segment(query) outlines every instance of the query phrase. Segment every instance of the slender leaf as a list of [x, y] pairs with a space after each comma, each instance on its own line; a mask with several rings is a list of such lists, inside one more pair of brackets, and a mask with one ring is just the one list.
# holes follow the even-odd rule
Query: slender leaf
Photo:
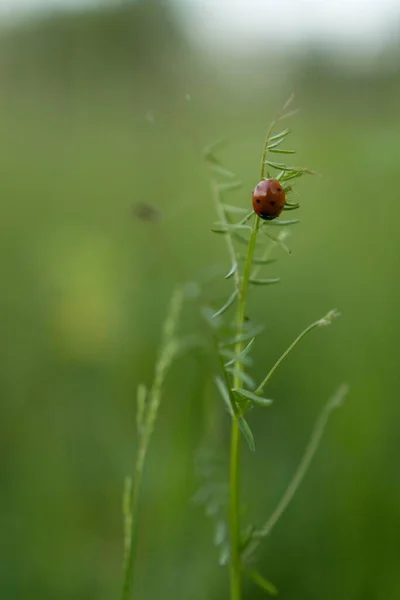
[[241, 532], [240, 539], [240, 551], [242, 552], [246, 549], [253, 537], [253, 532], [254, 534], [255, 529], [254, 525], [250, 524]]
[[231, 268], [225, 277], [225, 279], [229, 279], [235, 274], [238, 269], [238, 264], [235, 262], [236, 263], [232, 264]]
[[227, 526], [225, 522], [221, 520], [217, 523], [214, 536], [214, 543], [217, 547], [224, 543], [227, 539], [228, 532], [227, 530]]
[[214, 330], [218, 329], [220, 324], [218, 318], [214, 316], [216, 314], [215, 313], [210, 307], [206, 306], [201, 308], [201, 313], [204, 318], [207, 322]]
[[281, 137], [274, 141], [270, 144], [268, 144], [267, 149], [269, 151], [273, 151], [273, 149], [278, 147], [284, 141], [285, 137]]
[[242, 187], [243, 183], [242, 181], [238, 180], [239, 181], [234, 181], [230, 183], [218, 183], [217, 186], [219, 191], [222, 192], [233, 191]]
[[255, 451], [255, 444], [253, 435], [251, 430], [246, 420], [242, 416], [238, 418], [238, 421], [239, 427], [251, 451]]
[[236, 240], [247, 247], [249, 243], [249, 240], [240, 234], [236, 232], [233, 232], [233, 236], [235, 239]]
[[211, 162], [210, 167], [214, 172], [219, 174], [220, 175], [231, 178], [235, 178], [235, 174], [231, 171], [220, 165], [215, 162]]
[[220, 341], [222, 346], [234, 345], [240, 342], [244, 342], [249, 340], [259, 334], [264, 328], [262, 325], [260, 325], [249, 330], [238, 334], [237, 336]]
[[225, 367], [228, 367], [238, 362], [242, 364], [250, 364], [252, 363], [251, 359], [247, 358], [246, 358], [255, 340], [255, 337], [253, 337], [243, 350], [237, 355], [233, 352], [230, 353], [233, 355], [231, 360], [225, 364]]
[[238, 295], [238, 291], [235, 289], [234, 291], [228, 299], [226, 303], [217, 311], [213, 314], [213, 318], [216, 318], [223, 314], [234, 302], [236, 298]]
[[265, 163], [273, 168], [284, 171], [291, 170], [293, 169], [288, 169], [284, 163], [278, 163], [273, 161], [267, 160], [266, 159]]
[[230, 359], [224, 364], [225, 369], [226, 368], [233, 365], [236, 363], [246, 366], [251, 366], [253, 362], [251, 358], [246, 356], [236, 355], [236, 353], [226, 348], [219, 349], [219, 353], [226, 359]]
[[220, 204], [226, 213], [227, 212], [233, 214], [241, 214], [249, 212], [247, 208], [239, 207], [232, 205], [224, 203]]
[[281, 138], [283, 138], [290, 134], [292, 130], [290, 128], [286, 128], [286, 129], [278, 133], [273, 135], [274, 136], [269, 137], [269, 142], [273, 142], [278, 139]]
[[280, 278], [265, 279], [257, 278], [250, 278], [249, 281], [250, 284], [257, 285], [269, 285], [274, 284], [280, 282]]
[[239, 379], [245, 384], [252, 388], [255, 388], [255, 381], [246, 373], [245, 372], [238, 369], [228, 367], [227, 370], [231, 374]]
[[240, 224], [244, 224], [255, 214], [253, 210], [251, 210], [240, 222]]
[[254, 265], [267, 265], [275, 263], [277, 259], [275, 258], [267, 258], [265, 259], [261, 257], [260, 258], [254, 257], [252, 261]]
[[273, 241], [277, 244], [282, 247], [282, 249], [290, 255], [291, 254], [291, 250], [290, 249], [279, 237], [274, 235], [270, 233], [269, 229], [265, 228], [262, 228], [263, 233]]
[[300, 204], [298, 203], [289, 203], [287, 201], [284, 207], [284, 210], [287, 211], [295, 210], [299, 208], [300, 206]]
[[230, 395], [225, 383], [221, 377], [217, 376], [214, 377], [214, 382], [219, 392], [221, 397], [224, 402], [229, 413], [232, 417], [234, 414], [234, 412]]
[[273, 220], [268, 223], [268, 226], [289, 226], [297, 224], [300, 222], [300, 219], [294, 219], [290, 220], [278, 220], [280, 221]]
[[277, 588], [268, 580], [263, 577], [258, 571], [254, 570], [246, 570], [246, 572], [251, 579], [255, 583], [262, 589], [270, 595], [275, 596], [278, 594]]
[[273, 400], [264, 398], [248, 390], [240, 388], [233, 388], [233, 393], [242, 399], [251, 400], [255, 404], [259, 406], [264, 407], [268, 406], [272, 404]]
[[228, 543], [222, 545], [219, 557], [219, 565], [222, 566], [226, 566], [228, 563], [230, 554], [229, 545]]
[[212, 161], [216, 161], [214, 154], [216, 151], [222, 149], [227, 143], [226, 139], [224, 138], [220, 138], [208, 145], [203, 149], [203, 155], [207, 160]]
[[295, 154], [296, 152], [297, 151], [284, 149], [279, 148], [275, 147], [277, 148], [269, 148], [269, 149], [271, 153], [288, 154]]
[[227, 233], [231, 231], [242, 230], [251, 230], [251, 227], [242, 223], [232, 224], [219, 223], [215, 223], [214, 227], [211, 230], [216, 233]]

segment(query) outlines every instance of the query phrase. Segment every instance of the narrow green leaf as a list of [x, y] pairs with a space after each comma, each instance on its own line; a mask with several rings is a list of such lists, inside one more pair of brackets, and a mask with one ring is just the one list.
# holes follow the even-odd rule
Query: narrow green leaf
[[269, 285], [274, 284], [280, 282], [280, 278], [265, 279], [255, 278], [250, 278], [249, 281], [250, 284], [257, 285]]
[[251, 400], [255, 404], [259, 406], [264, 407], [268, 406], [272, 404], [273, 400], [264, 398], [248, 390], [240, 388], [233, 388], [233, 393], [242, 399]]
[[221, 341], [221, 345], [224, 346], [230, 345], [234, 345], [240, 342], [244, 342], [256, 337], [264, 328], [264, 326], [260, 325], [249, 330], [238, 334], [238, 335]]
[[297, 152], [293, 150], [291, 150], [283, 149], [275, 147], [276, 148], [269, 148], [269, 150], [271, 153], [288, 154], [294, 154]]
[[238, 265], [239, 264], [236, 263], [232, 264], [231, 268], [225, 277], [225, 279], [230, 279], [235, 273], [238, 269]]
[[265, 259], [261, 257], [254, 257], [252, 261], [254, 265], [267, 265], [275, 263], [278, 260], [275, 258]]
[[201, 308], [201, 313], [204, 318], [207, 322], [214, 330], [218, 329], [218, 328], [220, 324], [217, 318], [214, 317], [214, 312], [210, 307], [206, 306]]
[[270, 233], [269, 229], [263, 228], [262, 229], [263, 233], [273, 241], [277, 244], [282, 247], [282, 249], [290, 255], [291, 251], [289, 247], [278, 237]]
[[221, 348], [219, 351], [223, 358], [229, 359], [224, 365], [225, 369], [226, 368], [233, 365], [236, 363], [246, 366], [251, 366], [253, 362], [250, 357], [240, 355], [236, 355], [235, 352], [226, 348]]
[[249, 243], [249, 240], [240, 234], [236, 232], [233, 232], [233, 236], [235, 239], [236, 240], [247, 247]]
[[225, 367], [228, 367], [238, 362], [242, 364], [248, 364], [246, 365], [252, 364], [252, 363], [251, 359], [247, 358], [246, 360], [246, 357], [250, 350], [255, 340], [255, 337], [253, 337], [243, 350], [237, 355], [233, 352], [230, 353], [233, 355], [232, 358], [229, 362], [225, 364]]
[[214, 382], [219, 392], [221, 397], [224, 402], [229, 413], [232, 417], [234, 414], [234, 410], [233, 412], [232, 404], [229, 392], [222, 378], [218, 376], [214, 376]]
[[293, 219], [291, 220], [273, 220], [269, 222], [268, 221], [268, 226], [289, 226], [297, 224], [300, 222], [300, 219]]
[[216, 160], [214, 156], [213, 156], [215, 152], [221, 149], [227, 144], [227, 140], [224, 138], [219, 138], [205, 147], [203, 150], [203, 155], [208, 161]]
[[258, 571], [254, 570], [250, 570], [246, 569], [246, 572], [251, 579], [255, 583], [262, 589], [270, 595], [275, 596], [278, 594], [277, 588], [268, 580], [263, 577]]
[[292, 131], [290, 128], [286, 128], [286, 129], [278, 133], [273, 135], [274, 136], [269, 137], [269, 142], [273, 142], [278, 139], [286, 137]]
[[[280, 114], [279, 112], [278, 118], [281, 119], [286, 117], [288, 113], [283, 114], [286, 109], [291, 105], [293, 101], [295, 96], [293, 91], [285, 102], [281, 109]], [[299, 109], [296, 109], [296, 113], [297, 111]]]
[[213, 314], [213, 318], [216, 318], [223, 314], [234, 302], [236, 298], [238, 295], [238, 291], [235, 289], [234, 291], [228, 299], [226, 303], [217, 311]]
[[[283, 163], [279, 163], [267, 160], [264, 162], [270, 166], [276, 169], [278, 169], [285, 172], [304, 174], [313, 174], [313, 172], [306, 168], [299, 167], [295, 166], [289, 166]], [[283, 180], [286, 180], [290, 178], [285, 176]], [[299, 176], [301, 175], [297, 175], [295, 176]]]
[[247, 208], [238, 207], [224, 203], [221, 204], [221, 205], [225, 212], [233, 214], [243, 214], [248, 212]]
[[228, 367], [227, 370], [230, 373], [234, 376], [241, 380], [243, 383], [252, 388], [256, 387], [255, 381], [246, 373], [245, 372], [238, 369]]
[[217, 186], [219, 190], [219, 191], [224, 192], [233, 191], [241, 188], [243, 184], [242, 181], [238, 180], [230, 183], [218, 183]]
[[222, 520], [217, 523], [214, 536], [214, 545], [219, 546], [224, 543], [227, 539], [227, 527], [225, 521], [222, 521]]
[[217, 227], [212, 227], [211, 230], [213, 233], [222, 234], [227, 234], [228, 232], [228, 230], [226, 226], [219, 226]]
[[225, 566], [228, 564], [230, 553], [229, 548], [229, 544], [223, 544], [220, 552], [219, 559], [219, 565], [221, 566]]
[[299, 209], [300, 205], [299, 203], [293, 203], [286, 202], [286, 203], [283, 210], [288, 211]]
[[275, 148], [279, 147], [279, 145], [281, 145], [285, 138], [286, 137], [281, 137], [274, 141], [267, 146], [267, 151], [271, 151]]
[[253, 435], [251, 430], [246, 420], [242, 416], [238, 418], [238, 421], [239, 427], [251, 451], [255, 451], [255, 444]]
[[299, 109], [293, 109], [293, 110], [286, 113], [281, 116], [280, 115], [280, 120], [281, 120], [285, 119], [290, 118], [295, 115], [299, 112]]
[[250, 542], [253, 538], [253, 534], [255, 530], [255, 529], [254, 525], [250, 524], [241, 532], [240, 539], [240, 551], [242, 552], [246, 549]]
[[231, 178], [235, 178], [235, 174], [231, 171], [222, 166], [215, 162], [211, 162], [210, 164], [210, 168], [216, 173], [223, 176]]
[[266, 164], [273, 168], [284, 171], [290, 170], [292, 169], [288, 169], [284, 163], [279, 163], [268, 160], [266, 160], [265, 163]]
[[211, 230], [216, 233], [227, 233], [231, 231], [244, 230], [251, 230], [251, 227], [242, 223], [232, 224], [228, 224], [216, 222]]
[[244, 224], [248, 222], [251, 217], [255, 214], [253, 210], [251, 210], [240, 222], [240, 224]]
[[147, 390], [146, 386], [143, 384], [139, 384], [137, 391], [137, 413], [136, 417], [137, 423], [137, 429], [139, 434], [141, 433], [144, 425], [144, 419], [146, 406]]

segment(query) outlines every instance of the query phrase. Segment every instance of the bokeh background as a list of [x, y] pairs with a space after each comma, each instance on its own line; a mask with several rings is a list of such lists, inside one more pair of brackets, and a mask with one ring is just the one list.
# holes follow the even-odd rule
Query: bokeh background
[[[296, 185], [301, 224], [292, 229], [290, 256], [278, 252], [279, 261], [270, 272], [282, 276], [281, 285], [255, 291], [250, 302], [251, 319], [266, 326], [255, 347], [253, 374], [258, 379], [305, 326], [337, 306], [343, 316], [328, 329], [314, 331], [276, 373], [268, 392], [276, 404], [249, 416], [258, 447], [254, 456], [243, 448], [243, 494], [249, 520], [259, 525], [273, 509], [296, 466], [321, 406], [343, 380], [352, 387], [345, 405], [333, 415], [316, 458], [295, 500], [258, 554], [260, 568], [287, 600], [400, 599], [399, 301], [400, 45], [400, 12], [397, 2], [257, 1], [108, 2], [103, 4], [18, 2], [1, 3], [0, 68], [0, 282], [0, 374], [1, 546], [0, 579], [1, 598], [104, 600], [120, 595], [122, 552], [121, 496], [124, 476], [132, 471], [135, 441], [135, 393], [139, 382], [151, 383], [162, 323], [171, 292], [177, 282], [206, 280], [212, 268], [219, 276], [206, 284], [205, 296], [218, 307], [231, 286], [222, 276], [229, 264], [223, 239], [210, 231], [215, 214], [201, 148], [221, 135], [230, 141], [220, 156], [243, 182], [243, 189], [232, 194], [231, 203], [246, 207], [259, 174], [259, 159], [267, 124], [292, 91], [300, 109], [289, 145], [298, 149], [297, 161], [321, 173]], [[229, 425], [211, 381], [213, 371], [208, 353], [194, 348], [177, 361], [168, 376], [145, 477], [135, 591], [137, 599], [228, 599], [227, 572], [218, 566], [211, 521], [191, 500], [200, 483], [194, 464], [200, 448], [208, 445], [224, 463]], [[204, 329], [195, 301], [186, 305], [180, 331], [194, 336]], [[136, 219], [133, 208], [139, 202], [149, 203], [159, 211], [156, 223]], [[247, 581], [244, 598], [256, 600], [264, 594]]]

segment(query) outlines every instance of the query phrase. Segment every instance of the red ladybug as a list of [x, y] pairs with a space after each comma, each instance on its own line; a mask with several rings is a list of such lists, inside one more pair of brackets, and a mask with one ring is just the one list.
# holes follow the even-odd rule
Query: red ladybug
[[285, 192], [279, 181], [275, 179], [267, 179], [259, 182], [252, 194], [252, 202], [254, 211], [262, 220], [272, 220], [280, 215], [285, 205]]

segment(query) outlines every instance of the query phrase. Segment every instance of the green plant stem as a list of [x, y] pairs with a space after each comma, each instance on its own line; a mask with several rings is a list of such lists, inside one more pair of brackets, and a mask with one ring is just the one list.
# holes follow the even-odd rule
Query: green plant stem
[[254, 393], [258, 395], [261, 395], [265, 386], [279, 366], [284, 360], [303, 338], [315, 328], [329, 325], [332, 319], [340, 314], [333, 310], [326, 315], [326, 316], [311, 324], [299, 334], [293, 342], [279, 358], [272, 367], [258, 387]]
[[[229, 505], [230, 551], [230, 600], [240, 600], [242, 589], [242, 579], [240, 549], [240, 524], [239, 520], [240, 512], [240, 454], [241, 438], [238, 421], [236, 417], [232, 417], [230, 457], [230, 482]], [[248, 250], [244, 272], [241, 283], [237, 307], [236, 320], [237, 331], [240, 332], [243, 327], [245, 317], [248, 288], [257, 236], [260, 225], [260, 219], [256, 217], [249, 242]], [[240, 387], [240, 376], [235, 374], [233, 382], [233, 388]], [[243, 343], [239, 342], [236, 346], [235, 351], [238, 356], [243, 348]], [[238, 360], [234, 368], [240, 373], [243, 367]]]
[[[160, 406], [162, 389], [167, 372], [179, 348], [176, 337], [176, 333], [181, 313], [184, 295], [179, 285], [172, 294], [168, 311], [164, 323], [160, 353], [156, 364], [153, 384], [149, 393], [147, 402], [143, 397], [138, 409], [138, 447], [135, 468], [135, 475], [130, 506], [131, 510], [129, 521], [130, 527], [130, 535], [125, 530], [125, 536], [128, 541], [126, 545], [121, 600], [130, 600], [133, 586], [139, 511], [139, 502], [146, 456]], [[139, 391], [138, 399], [143, 392]]]
[[349, 390], [348, 384], [342, 384], [321, 410], [313, 429], [304, 453], [296, 470], [284, 493], [275, 509], [262, 528], [258, 531], [254, 532], [252, 540], [244, 553], [243, 559], [246, 561], [252, 554], [259, 544], [261, 539], [269, 535], [290, 503], [301, 484], [309, 468], [311, 462], [317, 450], [329, 418], [333, 410], [341, 406]]
[[144, 465], [144, 461], [146, 452], [145, 449], [141, 453], [136, 464], [135, 473], [134, 484], [133, 488], [130, 509], [131, 507], [130, 522], [131, 526], [129, 538], [129, 544], [127, 553], [125, 558], [122, 595], [122, 600], [127, 600], [131, 597], [135, 559], [139, 513], [139, 500], [142, 484]]
[[239, 550], [240, 536], [240, 525], [239, 521], [240, 505], [240, 480], [239, 476], [240, 458], [240, 450], [241, 444], [240, 431], [237, 418], [233, 417], [232, 420], [231, 437], [230, 458], [230, 491], [229, 514], [230, 540], [230, 600], [240, 600], [241, 596], [241, 559]]

